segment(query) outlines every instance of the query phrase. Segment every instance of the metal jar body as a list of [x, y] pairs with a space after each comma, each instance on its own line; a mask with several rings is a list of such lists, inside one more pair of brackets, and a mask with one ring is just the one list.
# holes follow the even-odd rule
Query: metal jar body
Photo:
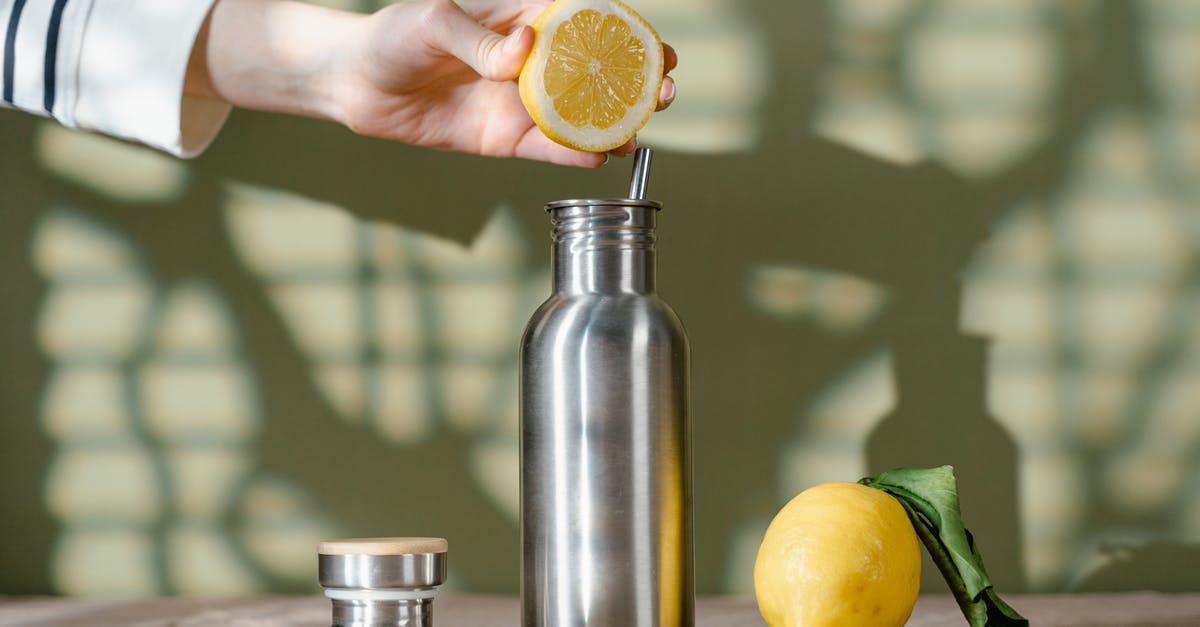
[[[447, 554], [443, 551], [430, 553], [318, 553], [318, 579], [332, 603], [332, 627], [433, 627], [433, 600], [436, 595], [436, 587], [445, 581], [447, 570]], [[379, 541], [388, 539], [333, 541], [338, 543]]]
[[521, 409], [522, 618], [524, 627], [674, 627], [694, 624], [691, 504], [689, 346], [679, 318], [655, 292], [654, 228], [659, 205], [647, 200], [559, 201], [548, 206], [554, 226], [553, 295], [533, 314], [522, 341], [520, 389]]

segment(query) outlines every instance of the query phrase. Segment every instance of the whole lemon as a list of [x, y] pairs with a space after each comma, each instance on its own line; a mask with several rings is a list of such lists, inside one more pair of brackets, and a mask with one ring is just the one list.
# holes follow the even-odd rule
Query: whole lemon
[[769, 627], [902, 627], [910, 616], [919, 591], [921, 561], [918, 538], [902, 506], [893, 497], [881, 491], [855, 483], [835, 482], [814, 486], [792, 499], [774, 518], [766, 532], [757, 555], [754, 574], [755, 591], [760, 611]]

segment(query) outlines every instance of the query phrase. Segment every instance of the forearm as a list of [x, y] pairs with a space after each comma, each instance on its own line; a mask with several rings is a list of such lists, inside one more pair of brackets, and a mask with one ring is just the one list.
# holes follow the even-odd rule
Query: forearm
[[218, 0], [196, 41], [188, 69], [185, 91], [191, 95], [222, 100], [238, 107], [338, 120], [342, 118], [338, 96], [339, 64], [344, 42], [353, 36], [364, 16], [286, 0]]

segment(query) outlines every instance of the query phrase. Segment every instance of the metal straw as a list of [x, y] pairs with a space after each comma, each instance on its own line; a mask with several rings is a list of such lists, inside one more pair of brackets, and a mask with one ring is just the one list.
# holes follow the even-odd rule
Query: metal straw
[[645, 200], [646, 194], [652, 156], [652, 149], [643, 147], [636, 150], [634, 167], [630, 185], [629, 198], [637, 200]]

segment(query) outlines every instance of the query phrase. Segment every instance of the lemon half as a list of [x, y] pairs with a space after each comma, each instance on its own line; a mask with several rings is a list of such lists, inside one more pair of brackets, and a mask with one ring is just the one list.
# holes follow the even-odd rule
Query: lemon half
[[656, 107], [663, 78], [664, 55], [661, 41], [654, 28], [632, 9], [618, 0], [557, 0], [548, 6], [532, 25], [536, 39], [519, 77], [520, 96], [532, 119], [547, 137], [570, 148], [593, 152], [603, 152], [623, 145], [644, 126]]
[[799, 494], [780, 511], [768, 527], [757, 556], [754, 573], [755, 592], [761, 614], [770, 627], [902, 627], [911, 615], [919, 590], [921, 564], [919, 540], [903, 507], [891, 496], [879, 490], [854, 483], [819, 484]]

